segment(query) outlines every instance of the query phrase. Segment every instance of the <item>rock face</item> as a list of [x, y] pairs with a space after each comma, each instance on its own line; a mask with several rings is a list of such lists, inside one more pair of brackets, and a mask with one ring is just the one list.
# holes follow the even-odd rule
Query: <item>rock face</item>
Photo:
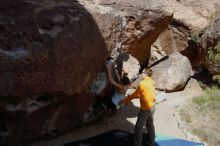
[[[24, 145], [21, 141], [25, 143], [40, 137], [47, 138], [53, 137], [81, 124], [81, 119], [90, 104], [94, 102], [96, 96], [102, 92], [108, 84], [104, 73], [104, 62], [106, 58], [111, 55], [116, 61], [122, 53], [128, 53], [135, 58], [129, 57], [135, 65], [146, 63], [150, 55], [150, 46], [156, 39], [160, 33], [166, 29], [172, 18], [171, 14], [166, 13], [159, 11], [154, 11], [119, 5], [113, 3], [111, 7], [99, 5], [90, 1], [83, 0], [78, 2], [72, 1], [40, 0], [36, 1], [28, 0], [14, 0], [13, 3], [6, 0], [0, 0], [0, 7], [0, 95], [0, 138], [3, 143], [11, 142], [10, 145]], [[136, 75], [139, 68], [126, 68], [126, 62], [122, 67], [129, 72], [132, 78]], [[135, 4], [134, 1], [129, 2]]]
[[214, 16], [216, 12], [220, 10], [220, 2], [219, 0], [215, 0], [209, 1], [209, 3], [208, 4], [206, 0], [158, 0], [140, 0], [136, 1], [130, 0], [109, 0], [107, 3], [107, 0], [92, 0], [90, 1], [95, 1], [97, 3], [105, 5], [109, 5], [115, 3], [121, 5], [129, 6], [131, 7], [133, 6], [140, 9], [162, 10], [170, 13], [174, 13], [174, 19], [175, 19], [182, 22], [192, 29], [199, 30], [206, 28], [209, 24], [210, 19]]
[[[133, 0], [124, 2], [120, 1], [114, 2], [117, 4], [107, 5], [112, 8], [113, 8], [114, 12], [113, 13], [120, 17], [121, 23], [115, 23], [115, 20], [110, 21], [108, 20], [103, 24], [103, 21], [97, 21], [98, 25], [100, 26], [106, 25], [103, 27], [101, 27], [101, 31], [102, 32], [108, 32], [107, 34], [104, 33], [104, 37], [107, 41], [111, 40], [115, 35], [110, 34], [108, 31], [102, 30], [102, 28], [110, 25], [106, 22], [113, 24], [110, 28], [113, 26], [120, 26], [120, 30], [116, 29], [113, 32], [111, 28], [112, 33], [116, 33], [121, 36], [118, 40], [116, 38], [113, 44], [117, 44], [116, 48], [112, 47], [112, 54], [115, 55], [115, 52], [119, 52], [122, 51], [130, 54], [134, 57], [139, 61], [141, 65], [146, 65], [150, 57], [150, 50], [152, 43], [156, 40], [160, 33], [164, 31], [167, 27], [173, 18], [171, 13], [166, 13], [161, 11], [142, 8], [139, 8], [136, 1]], [[99, 1], [97, 2], [103, 4], [104, 1]], [[100, 9], [104, 6], [97, 5]], [[142, 3], [145, 3], [145, 0], [141, 0]], [[107, 43], [108, 45], [113, 43]], [[105, 19], [110, 16], [103, 18]], [[109, 15], [111, 15], [111, 11], [110, 13]], [[93, 1], [96, 2], [98, 1]]]
[[153, 44], [151, 48], [151, 53], [150, 64], [154, 63], [155, 62], [164, 57], [173, 53], [180, 52], [184, 50], [188, 47], [188, 39], [190, 32], [189, 28], [180, 22], [173, 20], [169, 26], [168, 25], [168, 29], [163, 32], [157, 39]]
[[180, 21], [173, 20], [168, 27], [168, 29], [163, 32], [153, 44], [151, 48], [151, 57], [149, 61], [149, 65], [151, 65], [157, 61], [164, 58], [166, 56], [176, 52], [180, 52], [189, 59], [193, 68], [197, 66], [200, 62], [199, 52], [199, 48], [196, 42], [194, 41], [190, 38], [191, 36], [192, 31], [184, 24]]
[[[14, 8], [13, 13], [10, 8], [1, 13], [1, 35], [0, 49], [1, 61], [1, 81], [5, 84], [1, 84], [0, 91], [2, 96], [21, 96], [29, 94], [35, 91], [36, 93], [48, 91], [51, 92], [56, 91], [60, 91], [70, 95], [83, 92], [91, 82], [91, 79], [96, 78], [97, 72], [101, 70], [101, 66], [108, 53], [104, 40], [91, 14], [84, 9], [77, 3], [46, 1], [39, 1], [37, 7], [37, 4], [25, 2], [19, 2], [18, 6]], [[94, 58], [94, 56], [99, 56], [98, 58]], [[89, 36], [93, 33], [93, 37]], [[92, 61], [93, 65], [89, 65]], [[22, 10], [25, 6], [27, 8]]]
[[220, 74], [220, 14], [219, 14], [208, 29], [205, 31], [201, 38], [201, 50], [200, 55], [202, 59], [202, 63], [211, 73], [215, 75], [216, 74]]
[[[129, 79], [135, 79], [141, 66], [147, 66], [151, 55], [151, 64], [166, 56], [170, 57], [158, 65], [153, 66], [154, 74], [153, 76], [159, 88], [168, 92], [181, 90], [184, 87], [190, 76], [192, 68], [188, 59], [180, 54], [175, 52], [180, 52], [189, 58], [192, 64], [198, 51], [193, 50], [189, 41], [190, 29], [201, 30], [208, 26], [210, 19], [217, 11], [220, 4], [220, 0], [213, 0], [208, 3], [204, 0], [199, 1], [193, 0], [188, 1], [164, 0], [83, 0], [73, 1], [65, 0], [61, 1], [53, 0], [40, 0], [36, 1], [32, 0], [0, 0], [0, 101], [0, 145], [9, 143], [11, 145], [22, 145], [38, 138], [51, 138], [82, 124], [82, 117], [88, 108], [100, 94], [106, 94], [112, 90], [107, 81], [104, 65], [105, 58], [111, 56], [121, 71], [123, 70], [128, 73]], [[215, 51], [219, 41], [219, 29], [219, 18], [213, 24], [202, 37], [202, 51], [201, 51], [203, 62], [213, 74], [219, 73], [219, 64], [208, 59], [206, 55], [210, 48]]]
[[[205, 0], [199, 0], [201, 1], [193, 0], [177, 0], [179, 1], [173, 0], [145, 0], [150, 5], [144, 5], [141, 7], [149, 7], [152, 9], [160, 9], [172, 13], [173, 11], [173, 20], [169, 26], [169, 28], [160, 35], [156, 42], [152, 45], [151, 54], [150, 65], [165, 56], [175, 52], [180, 52], [189, 59], [193, 68], [197, 66], [201, 61], [201, 56], [199, 52], [199, 47], [197, 43], [190, 39], [191, 35], [195, 32], [197, 33], [201, 31], [205, 30], [205, 28], [209, 26], [210, 22], [217, 14], [220, 10], [220, 0], [214, 0], [209, 3]], [[204, 52], [203, 55], [207, 53]]]
[[86, 92], [89, 86], [96, 77], [98, 72], [102, 71], [102, 66], [105, 59], [109, 54], [102, 35], [95, 21], [90, 13], [79, 3], [68, 1], [62, 2], [42, 0], [36, 2], [19, 0], [13, 2], [15, 3], [4, 0], [0, 2], [1, 7], [0, 26], [0, 93], [1, 117], [0, 122], [5, 132], [0, 134], [1, 138], [10, 141], [16, 142], [42, 136], [48, 137], [53, 136], [80, 124], [80, 118], [90, 104], [95, 97]]
[[192, 68], [190, 63], [188, 59], [184, 56], [179, 53], [173, 53], [175, 54], [171, 54], [168, 59], [164, 61], [153, 67], [152, 66], [153, 74], [153, 79], [154, 79], [156, 83], [156, 87], [160, 90], [162, 90], [168, 92], [177, 91], [183, 89], [191, 75]]
[[130, 55], [126, 53], [123, 53], [119, 55], [117, 62], [118, 66], [121, 66], [123, 72], [126, 73], [127, 73], [128, 78], [132, 81], [138, 77], [139, 71], [141, 68], [141, 67], [137, 59]]
[[[150, 50], [152, 43], [156, 40], [160, 33], [164, 31], [168, 26], [169, 22], [171, 21], [172, 15], [165, 15], [162, 13], [155, 13], [150, 11], [142, 12], [140, 15], [138, 11], [137, 10], [137, 16], [134, 16], [127, 17], [126, 22], [127, 26], [126, 24], [125, 31], [127, 32], [123, 35], [125, 36], [122, 40], [122, 50], [130, 54], [136, 58], [137, 58], [141, 65], [146, 65], [150, 57]], [[138, 16], [139, 15], [143, 17]], [[137, 49], [140, 48], [142, 49]]]

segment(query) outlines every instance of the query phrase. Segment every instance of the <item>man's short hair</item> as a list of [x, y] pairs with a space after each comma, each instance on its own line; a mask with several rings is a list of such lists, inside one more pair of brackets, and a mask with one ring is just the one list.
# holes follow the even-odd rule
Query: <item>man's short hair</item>
[[144, 72], [150, 77], [154, 74], [153, 73], [152, 69], [148, 69]]

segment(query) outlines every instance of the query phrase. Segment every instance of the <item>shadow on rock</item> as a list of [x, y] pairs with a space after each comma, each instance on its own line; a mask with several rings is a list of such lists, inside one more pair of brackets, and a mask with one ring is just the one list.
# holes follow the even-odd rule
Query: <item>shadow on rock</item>
[[41, 0], [37, 1], [25, 0], [14, 0], [12, 3], [7, 0], [1, 0], [0, 5], [0, 10], [1, 14], [0, 21], [0, 107], [0, 139], [1, 145], [20, 145], [24, 146], [33, 141], [37, 140], [41, 137], [54, 137], [82, 124], [81, 117], [90, 104], [94, 101], [95, 97], [87, 92], [88, 88], [97, 76], [97, 73], [102, 71], [104, 60], [109, 54], [103, 37], [91, 13], [76, 1], [71, 1]]

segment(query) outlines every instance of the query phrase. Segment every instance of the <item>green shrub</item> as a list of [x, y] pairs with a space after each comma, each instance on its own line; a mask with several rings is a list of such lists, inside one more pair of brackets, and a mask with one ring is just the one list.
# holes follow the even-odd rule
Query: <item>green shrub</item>
[[191, 132], [197, 136], [203, 141], [207, 143], [207, 145], [211, 146], [215, 146], [220, 145], [219, 137], [220, 125], [220, 97], [220, 89], [217, 87], [206, 87], [206, 88], [203, 95], [194, 98], [192, 102], [191, 101], [186, 104], [184, 108], [180, 109], [182, 110], [181, 116], [186, 123], [187, 121], [188, 128]]
[[195, 31], [192, 31], [191, 34], [191, 40], [197, 43], [200, 41], [199, 32]]
[[214, 48], [209, 47], [211, 48], [208, 48], [208, 56], [209, 60], [213, 62], [213, 63], [220, 64], [220, 40]]
[[208, 18], [208, 19], [211, 23], [214, 19], [215, 20], [216, 17], [220, 11], [218, 10], [220, 9], [217, 9], [212, 13], [211, 14]]
[[203, 108], [207, 107], [211, 109], [219, 109], [220, 111], [220, 89], [216, 87], [212, 87], [210, 88], [206, 88], [205, 93], [201, 96], [194, 98], [193, 100], [196, 104], [201, 106]]
[[213, 80], [216, 81], [220, 86], [220, 75], [215, 75], [214, 77], [213, 75]]

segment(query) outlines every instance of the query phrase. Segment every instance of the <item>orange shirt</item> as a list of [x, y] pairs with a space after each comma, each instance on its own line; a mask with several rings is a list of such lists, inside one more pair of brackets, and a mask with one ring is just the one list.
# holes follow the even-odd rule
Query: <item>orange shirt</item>
[[123, 101], [125, 104], [129, 102], [131, 100], [135, 98], [140, 98], [140, 101], [141, 109], [146, 110], [147, 110], [151, 108], [155, 105], [155, 98], [156, 100], [155, 93], [155, 89], [154, 85], [155, 85], [154, 81], [149, 77], [145, 77], [144, 80], [143, 80], [140, 82], [138, 87], [134, 93], [128, 96]]

